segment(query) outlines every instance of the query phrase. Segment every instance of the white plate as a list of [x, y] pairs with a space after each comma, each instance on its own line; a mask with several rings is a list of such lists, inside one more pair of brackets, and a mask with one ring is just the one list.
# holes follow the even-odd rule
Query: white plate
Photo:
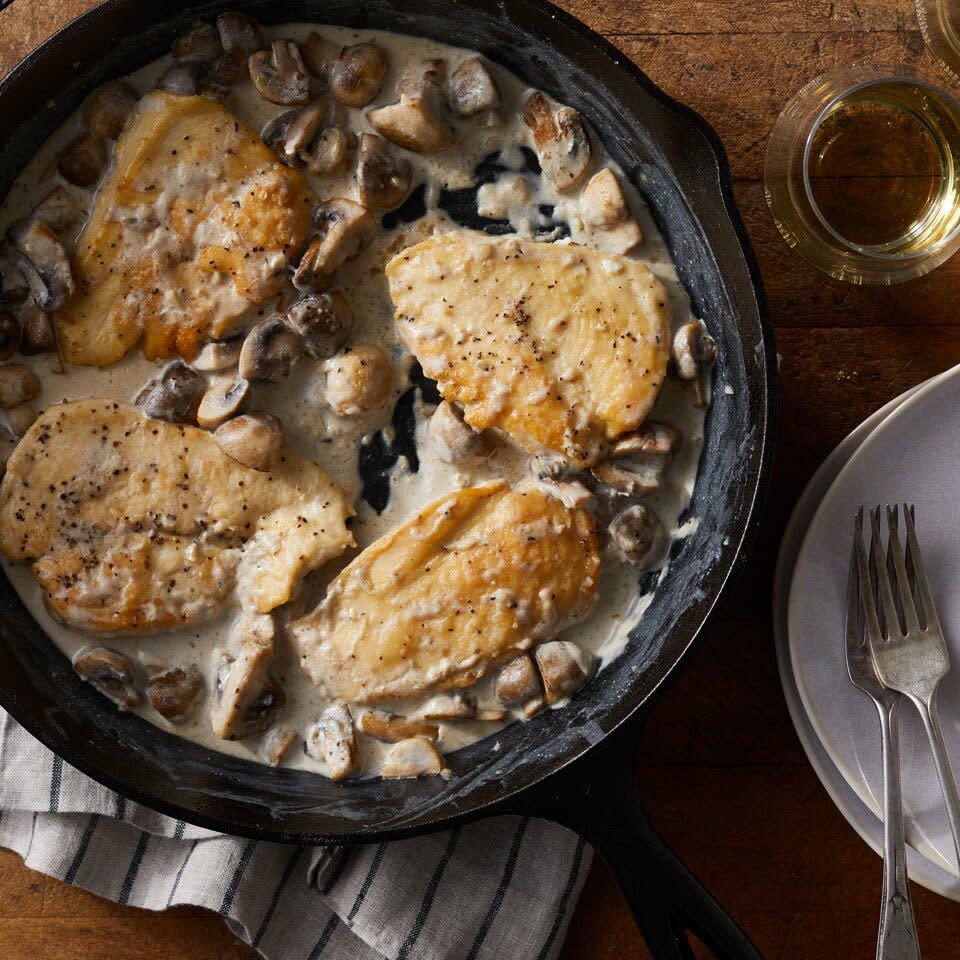
[[[953, 370], [905, 393], [870, 417], [846, 438], [816, 473], [795, 508], [781, 547], [775, 584], [774, 621], [778, 662], [788, 708], [807, 756], [834, 802], [861, 837], [876, 851], [881, 849], [882, 827], [879, 819], [880, 763], [877, 725], [872, 706], [846, 679], [842, 640], [843, 594], [853, 505], [912, 497], [927, 520], [918, 519], [922, 535], [934, 521], [932, 510], [958, 501], [960, 478], [951, 477], [943, 484], [943, 472], [950, 473], [947, 458], [960, 454], [960, 370]], [[908, 836], [919, 849], [907, 851], [911, 878], [935, 891], [960, 900], [960, 883], [950, 872], [949, 852], [952, 848], [922, 730], [915, 718], [903, 710], [904, 779], [908, 794]], [[943, 692], [944, 715], [955, 757], [960, 758], [958, 677], [946, 679]], [[941, 455], [926, 483], [916, 483], [916, 458], [925, 449]], [[917, 421], [954, 431], [950, 443], [939, 443], [936, 429], [916, 431]], [[945, 544], [957, 530], [960, 515], [941, 527]], [[960, 577], [960, 539], [953, 537], [956, 572]], [[932, 564], [935, 542], [925, 535]], [[955, 662], [960, 662], [960, 645], [953, 645]], [[959, 610], [954, 609], [950, 619], [957, 623]]]

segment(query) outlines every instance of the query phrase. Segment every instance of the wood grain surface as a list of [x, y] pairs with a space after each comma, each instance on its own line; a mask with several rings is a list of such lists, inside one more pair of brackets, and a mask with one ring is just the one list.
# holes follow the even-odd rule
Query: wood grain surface
[[[879, 902], [880, 862], [842, 819], [808, 765], [788, 718], [777, 676], [770, 619], [772, 575], [777, 545], [792, 505], [816, 467], [842, 437], [873, 410], [908, 387], [960, 361], [959, 257], [922, 279], [889, 289], [861, 288], [829, 280], [793, 256], [776, 232], [765, 207], [759, 178], [767, 135], [789, 96], [823, 70], [861, 58], [911, 63], [936, 84], [949, 85], [923, 45], [910, 0], [561, 0], [563, 6], [612, 40], [665, 90], [702, 113], [718, 130], [729, 152], [737, 199], [761, 261], [781, 359], [782, 405], [778, 458], [772, 495], [757, 554], [722, 620], [689, 666], [661, 699], [640, 739], [638, 766], [649, 815], [663, 835], [772, 960], [873, 956]], [[115, 905], [26, 870], [15, 855], [0, 852], [0, 955], [5, 960], [136, 960], [155, 957], [230, 960], [255, 956], [214, 915], [184, 908], [157, 915]], [[577, 909], [563, 954], [564, 960], [611, 960], [647, 956], [609, 872], [597, 862]], [[92, 4], [76, 0], [18, 0], [0, 16], [0, 71], [8, 69], [53, 30]], [[960, 938], [960, 906], [916, 888], [916, 905], [925, 959], [954, 958]]]

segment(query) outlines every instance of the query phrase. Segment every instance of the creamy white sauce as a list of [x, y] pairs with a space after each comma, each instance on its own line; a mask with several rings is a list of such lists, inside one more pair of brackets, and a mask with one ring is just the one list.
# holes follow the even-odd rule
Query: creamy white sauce
[[[561, 196], [544, 179], [525, 172], [520, 145], [532, 147], [531, 135], [518, 116], [527, 87], [499, 66], [490, 64], [503, 100], [501, 124], [488, 128], [469, 120], [457, 121], [457, 147], [438, 155], [404, 154], [414, 166], [414, 185], [426, 183], [427, 217], [396, 231], [382, 231], [363, 255], [339, 268], [335, 287], [346, 294], [356, 320], [350, 343], [379, 343], [394, 361], [394, 387], [383, 408], [363, 417], [339, 417], [323, 403], [323, 364], [306, 359], [280, 384], [254, 384], [251, 408], [273, 412], [283, 421], [286, 443], [317, 462], [347, 493], [359, 511], [352, 527], [359, 550], [413, 516], [422, 507], [445, 493], [499, 476], [515, 482], [530, 477], [529, 456], [503, 436], [496, 436], [496, 454], [470, 470], [460, 470], [439, 459], [425, 436], [430, 409], [417, 402], [417, 474], [402, 457], [392, 472], [390, 502], [380, 516], [359, 496], [358, 448], [389, 422], [396, 398], [410, 386], [406, 375], [413, 361], [396, 334], [383, 266], [395, 252], [433, 232], [455, 227], [436, 205], [441, 186], [452, 189], [473, 185], [476, 164], [490, 154], [501, 150], [500, 162], [510, 170], [479, 190], [480, 214], [509, 221], [516, 233], [530, 237], [547, 221], [539, 207], [552, 204], [555, 219], [569, 223], [572, 241], [600, 246], [601, 238], [581, 221], [577, 190]], [[667, 473], [663, 489], [645, 500], [659, 515], [672, 539], [691, 535], [698, 520], [677, 521], [692, 495], [703, 438], [704, 411], [693, 407], [690, 385], [667, 379], [651, 417], [676, 425], [684, 438]], [[637, 595], [638, 572], [608, 546], [604, 551], [599, 600], [588, 618], [563, 633], [606, 665], [624, 649], [628, 633], [652, 600]], [[58, 360], [49, 356], [15, 359], [33, 366], [44, 386], [36, 406], [89, 396], [133, 399], [140, 387], [162, 367], [145, 360], [136, 346], [121, 363], [106, 369], [70, 367], [58, 373]], [[198, 628], [144, 637], [111, 638], [106, 642], [138, 661], [146, 673], [161, 666], [196, 663], [210, 681], [233, 615]], [[394, 101], [396, 85], [407, 66], [427, 58], [444, 58], [450, 71], [474, 53], [414, 37], [323, 27], [318, 30], [337, 46], [374, 41], [389, 52], [390, 71], [374, 106]], [[675, 327], [690, 320], [690, 307], [663, 241], [645, 205], [592, 134], [592, 173], [606, 165], [616, 170], [645, 240], [631, 255], [647, 264], [668, 289]], [[63, 182], [56, 173], [56, 156], [81, 128], [76, 115], [55, 133], [14, 183], [0, 211], [0, 236], [12, 222], [27, 215], [54, 185]], [[288, 699], [278, 723], [300, 734], [283, 764], [323, 770], [302, 748], [302, 734], [326, 704], [300, 669], [281, 635], [279, 658], [272, 672], [284, 687]], [[94, 640], [51, 619], [28, 568], [3, 560], [5, 571], [35, 618], [69, 658]], [[167, 722], [145, 702], [137, 711], [162, 728], [232, 754], [262, 760], [262, 740], [226, 743], [213, 734], [204, 704], [181, 724]], [[256, 131], [285, 108], [268, 103], [246, 81], [233, 87], [225, 106]], [[310, 608], [322, 597], [325, 585], [358, 551], [353, 551], [310, 578], [299, 597], [278, 615], [279, 623]], [[440, 751], [450, 751], [496, 731], [502, 724], [478, 721], [441, 723]], [[340, 178], [307, 178], [317, 195], [357, 198], [352, 171]], [[172, 61], [164, 57], [127, 78], [140, 93], [147, 92]], [[377, 771], [386, 746], [364, 736], [365, 771]], [[268, 36], [304, 40], [316, 26], [286, 25], [265, 30]], [[481, 707], [497, 707], [489, 676], [474, 687]], [[362, 111], [349, 110], [349, 124], [357, 133], [372, 131]], [[273, 312], [271, 303], [252, 313], [244, 327]], [[70, 187], [89, 210], [93, 194]], [[168, 190], [188, 189], [171, 175]], [[489, 738], [490, 750], [500, 749], [498, 740]], [[396, 708], [413, 713], [409, 701]]]

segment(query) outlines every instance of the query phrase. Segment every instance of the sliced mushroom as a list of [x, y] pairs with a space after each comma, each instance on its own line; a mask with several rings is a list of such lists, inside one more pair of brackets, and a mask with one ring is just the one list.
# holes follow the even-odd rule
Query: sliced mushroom
[[98, 647], [80, 653], [73, 663], [74, 670], [83, 679], [116, 704], [119, 709], [126, 710], [133, 708], [139, 702], [139, 694], [134, 685], [135, 667], [130, 659], [114, 650], [104, 647]]
[[320, 176], [331, 176], [344, 171], [348, 164], [356, 146], [356, 136], [351, 132], [339, 126], [326, 126], [317, 136], [308, 160], [308, 167], [311, 173]]
[[137, 396], [135, 402], [148, 417], [173, 423], [190, 423], [195, 421], [198, 407], [206, 387], [204, 377], [181, 361], [174, 361], [165, 368], [159, 377], [147, 383]]
[[342, 263], [358, 255], [374, 237], [378, 225], [365, 206], [345, 198], [334, 198], [318, 204], [313, 213], [313, 222], [317, 232], [306, 250], [294, 275], [293, 282], [301, 290], [325, 289], [332, 281], [333, 274]]
[[590, 674], [592, 667], [589, 654], [570, 641], [552, 641], [540, 645], [535, 652], [536, 661], [541, 675], [547, 704], [551, 705], [568, 699], [584, 685]]
[[250, 56], [248, 63], [250, 76], [260, 95], [274, 104], [304, 104], [310, 99], [310, 79], [302, 59], [299, 48], [293, 40], [272, 40], [270, 50], [257, 51]]
[[418, 153], [438, 152], [451, 147], [455, 142], [444, 116], [444, 95], [443, 88], [446, 72], [444, 60], [425, 60], [405, 76], [400, 86], [400, 99], [395, 103], [369, 111], [366, 116], [377, 132], [396, 144]]
[[176, 60], [184, 62], [210, 63], [216, 60], [221, 55], [222, 51], [219, 32], [212, 24], [198, 23], [188, 32], [176, 38], [172, 45], [171, 53]]
[[308, 37], [300, 49], [305, 63], [308, 69], [314, 76], [326, 78], [331, 63], [338, 56], [338, 47], [314, 30]]
[[120, 81], [111, 81], [100, 86], [88, 99], [83, 109], [83, 121], [89, 131], [100, 138], [111, 140], [117, 139], [122, 131], [127, 118], [136, 105], [138, 96], [135, 90], [127, 83]]
[[540, 92], [532, 92], [523, 107], [523, 120], [532, 131], [537, 155], [544, 175], [555, 188], [561, 191], [570, 190], [579, 184], [585, 175], [591, 160], [591, 147], [589, 138], [583, 127], [580, 115], [570, 107], [552, 105]]
[[240, 377], [247, 380], [276, 382], [288, 376], [293, 366], [302, 357], [304, 350], [303, 340], [298, 332], [291, 327], [278, 315], [257, 323], [248, 333], [240, 351], [238, 369]]
[[340, 102], [350, 107], [361, 108], [370, 104], [377, 96], [381, 90], [388, 66], [387, 55], [383, 49], [373, 43], [361, 43], [344, 48], [337, 59], [327, 65], [326, 73], [331, 95]]
[[249, 400], [250, 392], [250, 382], [240, 377], [216, 377], [204, 393], [197, 410], [197, 421], [200, 426], [208, 429], [217, 427], [225, 421], [243, 412]]
[[531, 716], [544, 705], [544, 690], [533, 660], [528, 654], [522, 654], [505, 666], [498, 675], [495, 684], [495, 696], [504, 706], [523, 709], [525, 716]]
[[353, 326], [353, 314], [342, 293], [336, 291], [306, 296], [289, 307], [286, 314], [287, 323], [302, 337], [304, 346], [309, 355], [317, 359], [325, 359], [332, 356], [343, 346]]
[[5, 310], [0, 310], [0, 361], [5, 361], [11, 358], [19, 348], [21, 340], [21, 329], [19, 321], [13, 314]]
[[280, 146], [283, 161], [291, 165], [301, 165], [307, 163], [307, 154], [322, 126], [327, 114], [327, 103], [325, 98], [320, 98], [299, 109], [286, 127]]
[[412, 182], [412, 165], [407, 159], [397, 156], [386, 140], [376, 135], [364, 133], [360, 139], [356, 173], [360, 200], [366, 208], [378, 210], [388, 210], [398, 206], [407, 198]]
[[425, 775], [438, 775], [444, 770], [443, 758], [429, 740], [418, 736], [395, 743], [387, 751], [381, 769], [381, 775], [386, 778], [410, 778]]
[[23, 403], [10, 408], [5, 411], [8, 423], [13, 433], [19, 437], [24, 435], [29, 429], [35, 421], [37, 417], [37, 410], [29, 403]]
[[568, 480], [560, 482], [546, 481], [550, 486], [550, 491], [568, 507], [572, 509], [579, 508], [588, 508], [594, 505], [595, 497], [593, 493], [587, 486], [577, 480]]
[[63, 245], [48, 225], [38, 220], [34, 219], [13, 225], [9, 232], [10, 240], [20, 256], [19, 265], [29, 285], [34, 302], [43, 309], [53, 311], [61, 308], [74, 291], [74, 284], [69, 259]]
[[288, 159], [285, 149], [286, 138], [290, 127], [297, 117], [299, 112], [295, 107], [272, 117], [262, 128], [260, 136], [266, 145], [273, 149], [280, 161], [291, 165], [299, 161], [299, 157], [292, 160]]
[[1, 478], [6, 469], [7, 462], [15, 449], [18, 442], [17, 438], [8, 430], [0, 428], [0, 476]]
[[569, 461], [558, 457], [546, 455], [537, 455], [530, 460], [530, 471], [539, 479], [554, 482], [559, 482], [576, 477], [579, 473]]
[[146, 693], [154, 709], [170, 722], [183, 719], [190, 710], [204, 686], [203, 676], [194, 664], [186, 668], [179, 666], [172, 667], [149, 678], [146, 685]]
[[264, 757], [271, 767], [279, 767], [286, 755], [290, 752], [290, 748], [297, 742], [297, 734], [288, 727], [275, 727], [271, 730], [267, 730], [267, 734], [263, 739], [262, 751]]
[[658, 467], [666, 466], [680, 442], [680, 433], [676, 428], [666, 423], [654, 421], [647, 421], [637, 430], [621, 437], [612, 445], [610, 454], [612, 458], [629, 460], [635, 463]]
[[428, 437], [431, 445], [439, 458], [445, 462], [456, 465], [465, 465], [475, 464], [492, 453], [493, 446], [489, 438], [485, 433], [477, 432], [464, 421], [460, 409], [447, 401], [442, 401], [428, 421]]
[[622, 189], [615, 173], [609, 168], [604, 168], [592, 177], [583, 189], [580, 200], [581, 216], [585, 223], [599, 232], [603, 249], [618, 254], [626, 253], [643, 242], [643, 234], [627, 203]]
[[223, 52], [211, 68], [211, 79], [218, 83], [229, 84], [236, 83], [243, 79], [247, 72], [247, 63], [249, 56], [260, 48], [262, 43], [262, 36], [257, 22], [245, 14], [235, 11], [229, 11], [219, 15], [216, 19], [216, 25]]
[[25, 356], [30, 356], [57, 352], [57, 345], [56, 334], [52, 320], [49, 314], [35, 305], [30, 305], [23, 308], [20, 312], [22, 330], [20, 350]]
[[434, 696], [421, 706], [418, 712], [421, 717], [426, 720], [461, 720], [474, 718], [477, 713], [476, 697], [464, 690], [451, 693], [441, 693]]
[[646, 505], [636, 504], [618, 514], [610, 524], [609, 529], [611, 538], [629, 562], [640, 567], [649, 567], [659, 556], [665, 537], [663, 526], [657, 514]]
[[500, 106], [500, 95], [493, 77], [484, 61], [479, 57], [471, 57], [461, 63], [452, 73], [447, 84], [447, 101], [452, 111], [461, 117], [469, 117], [497, 110]]
[[23, 264], [21, 255], [9, 240], [3, 240], [0, 244], [0, 279], [2, 283], [0, 287], [0, 300], [7, 303], [20, 303], [26, 299], [30, 292], [30, 288]]
[[609, 462], [604, 462], [593, 467], [591, 472], [597, 481], [619, 494], [631, 497], [647, 496], [660, 491], [662, 484], [662, 469]]
[[716, 342], [709, 334], [703, 321], [697, 320], [680, 327], [674, 336], [672, 347], [672, 356], [676, 372], [680, 379], [694, 382], [695, 397], [694, 404], [698, 409], [704, 407], [707, 402], [707, 381], [710, 370], [716, 361], [717, 351]]
[[97, 184], [107, 164], [108, 156], [104, 140], [88, 132], [80, 135], [66, 148], [59, 158], [57, 166], [59, 172], [69, 183], [86, 188], [91, 188]]
[[378, 739], [395, 743], [418, 735], [434, 741], [439, 737], [439, 727], [435, 724], [416, 718], [410, 718], [378, 710], [366, 710], [361, 712], [357, 721], [357, 726], [361, 732]]
[[243, 342], [243, 337], [237, 336], [226, 339], [210, 341], [203, 346], [191, 362], [191, 364], [195, 369], [206, 372], [217, 372], [232, 368], [237, 366]]
[[74, 193], [62, 185], [58, 185], [51, 190], [41, 201], [33, 211], [33, 217], [48, 225], [55, 233], [59, 234], [77, 225], [83, 218], [84, 212]]
[[327, 776], [332, 780], [339, 781], [359, 771], [361, 756], [349, 707], [343, 704], [334, 704], [324, 710], [322, 714], [308, 729], [305, 736], [305, 749], [308, 754], [324, 763]]
[[325, 362], [326, 380], [326, 399], [331, 408], [342, 415], [355, 415], [371, 411], [382, 406], [390, 393], [392, 385], [392, 365], [386, 353], [377, 345], [357, 345], [350, 350], [330, 359]]
[[40, 394], [41, 384], [35, 373], [28, 367], [22, 364], [5, 364], [0, 367], [0, 407], [5, 410], [33, 400]]
[[266, 413], [253, 413], [241, 415], [220, 425], [213, 433], [213, 438], [223, 452], [238, 462], [253, 469], [264, 471], [269, 470], [274, 464], [282, 446], [283, 437], [281, 422], [275, 417]]
[[189, 62], [176, 62], [156, 81], [156, 88], [169, 93], [185, 96], [197, 95], [199, 86], [204, 78], [204, 70], [200, 64]]

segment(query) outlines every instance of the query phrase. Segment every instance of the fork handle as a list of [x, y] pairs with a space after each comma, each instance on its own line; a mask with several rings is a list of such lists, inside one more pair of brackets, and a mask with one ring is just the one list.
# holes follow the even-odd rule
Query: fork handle
[[907, 873], [901, 791], [898, 726], [898, 697], [888, 704], [877, 703], [880, 722], [883, 771], [884, 856], [883, 899], [876, 956], [878, 960], [919, 960], [920, 952]]

